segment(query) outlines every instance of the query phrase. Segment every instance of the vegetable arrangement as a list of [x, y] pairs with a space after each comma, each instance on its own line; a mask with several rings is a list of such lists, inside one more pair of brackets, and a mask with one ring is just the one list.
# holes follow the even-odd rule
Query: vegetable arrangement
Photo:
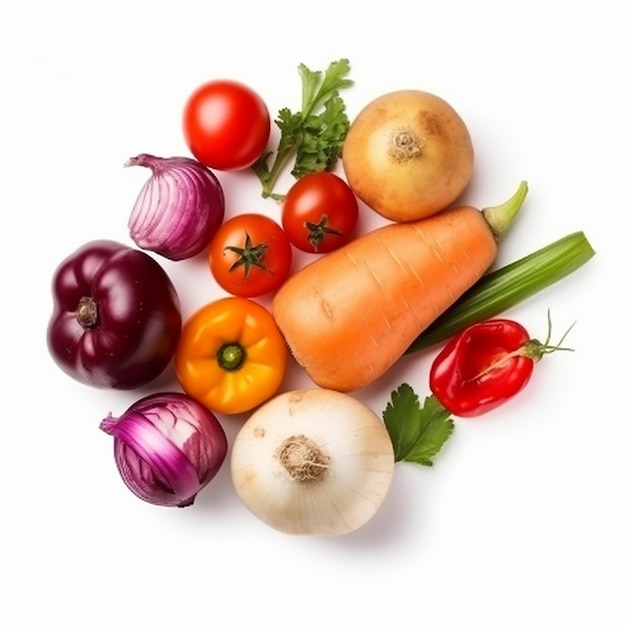
[[[472, 176], [476, 151], [468, 128], [455, 108], [437, 95], [410, 89], [381, 94], [350, 120], [342, 93], [352, 85], [348, 59], [339, 59], [321, 73], [300, 64], [301, 110], [280, 109], [275, 123], [281, 135], [275, 148], [270, 147], [271, 118], [260, 93], [235, 80], [215, 79], [201, 84], [182, 105], [182, 136], [191, 156], [160, 157], [143, 153], [126, 161], [152, 170], [129, 212], [129, 236], [138, 249], [113, 241], [90, 241], [61, 261], [52, 278], [53, 308], [47, 331], [49, 354], [64, 373], [89, 386], [112, 389], [140, 389], [171, 365], [181, 391], [154, 392], [134, 402], [120, 417], [105, 416], [99, 428], [114, 438], [114, 459], [123, 482], [137, 498], [158, 506], [188, 507], [225, 465], [230, 445], [230, 474], [235, 491], [247, 509], [271, 528], [292, 534], [343, 535], [366, 525], [384, 503], [398, 462], [430, 466], [454, 430], [454, 418], [473, 417], [498, 409], [525, 388], [544, 354], [571, 349], [550, 343], [551, 319], [546, 341], [533, 340], [522, 323], [504, 316], [505, 311], [574, 272], [596, 254], [582, 231], [572, 233], [506, 266], [494, 269], [500, 238], [511, 231], [529, 190], [525, 180], [503, 204], [481, 209], [456, 203]], [[422, 400], [408, 382], [393, 390], [381, 416], [352, 395], [419, 351], [438, 345], [428, 382], [431, 393]], [[209, 277], [228, 294], [204, 305], [182, 321], [177, 290], [157, 258], [181, 262], [205, 254]], [[281, 224], [259, 211], [238, 211], [227, 219], [219, 171], [253, 171], [261, 184], [260, 202], [280, 202]], [[311, 388], [281, 390], [290, 360], [309, 374]], [[359, 236], [355, 235], [361, 213], [372, 210], [389, 222]], [[229, 443], [221, 420], [240, 418], [243, 424]], [[288, 166], [293, 180], [284, 194], [274, 188]], [[308, 255], [300, 269], [293, 270], [294, 254]], [[269, 306], [255, 300], [268, 296]]]

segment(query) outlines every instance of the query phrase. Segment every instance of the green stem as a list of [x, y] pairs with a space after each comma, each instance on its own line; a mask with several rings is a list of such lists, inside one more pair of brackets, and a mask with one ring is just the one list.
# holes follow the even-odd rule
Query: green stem
[[274, 161], [267, 177], [263, 182], [262, 187], [262, 198], [272, 198], [280, 200], [284, 197], [280, 194], [274, 194], [274, 188], [282, 171], [285, 169], [286, 165], [295, 153], [297, 148], [293, 147], [282, 151], [279, 150]]
[[483, 209], [482, 213], [489, 225], [497, 241], [506, 232], [514, 220], [523, 204], [528, 192], [528, 185], [526, 181], [522, 181], [513, 195], [508, 200], [501, 204], [496, 206]]
[[559, 281], [581, 267], [594, 256], [595, 252], [583, 232], [578, 231], [564, 237], [512, 263], [485, 275], [472, 287], [449, 309], [438, 318], [410, 345], [405, 354], [413, 353], [436, 344], [452, 336], [471, 324], [485, 320], [500, 314]]
[[469, 382], [480, 379], [490, 372], [499, 368], [510, 360], [519, 357], [523, 357], [528, 358], [537, 363], [542, 359], [544, 355], [559, 351], [568, 351], [573, 352], [574, 348], [562, 347], [562, 343], [573, 327], [573, 323], [563, 335], [557, 344], [550, 344], [551, 328], [551, 323], [549, 311], [548, 312], [548, 338], [543, 342], [537, 339], [531, 339], [517, 349], [507, 353], [495, 360], [474, 376], [467, 381]]
[[235, 371], [243, 367], [246, 357], [246, 352], [243, 346], [238, 343], [226, 343], [221, 346], [217, 354], [217, 362], [220, 368], [229, 372]]

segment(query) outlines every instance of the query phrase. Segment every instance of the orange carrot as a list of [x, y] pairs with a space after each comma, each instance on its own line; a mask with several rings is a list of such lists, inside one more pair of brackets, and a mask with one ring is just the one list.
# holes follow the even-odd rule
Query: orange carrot
[[393, 365], [420, 334], [486, 272], [496, 258], [498, 239], [510, 225], [522, 204], [527, 192], [526, 182], [522, 182], [514, 195], [502, 205], [481, 210], [467, 206], [457, 207], [416, 222], [390, 224], [377, 229], [314, 261], [291, 276], [275, 295], [272, 307], [274, 317], [285, 338], [294, 357], [318, 386], [345, 392], [357, 390], [375, 381]]

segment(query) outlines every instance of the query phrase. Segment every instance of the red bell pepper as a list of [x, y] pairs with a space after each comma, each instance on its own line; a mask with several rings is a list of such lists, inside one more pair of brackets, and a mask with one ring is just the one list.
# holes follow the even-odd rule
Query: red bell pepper
[[531, 338], [525, 328], [517, 322], [507, 319], [492, 319], [471, 325], [451, 339], [433, 361], [430, 372], [430, 389], [440, 402], [451, 414], [461, 417], [474, 417], [485, 413], [499, 406], [520, 392], [530, 380], [536, 363], [547, 353], [557, 350], [570, 350], [560, 347], [565, 335], [557, 345], [549, 345], [549, 338], [544, 342]]

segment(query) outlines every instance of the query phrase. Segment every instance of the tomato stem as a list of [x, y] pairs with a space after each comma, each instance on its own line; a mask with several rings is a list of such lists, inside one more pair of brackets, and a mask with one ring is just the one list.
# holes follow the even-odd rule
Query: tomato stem
[[307, 221], [305, 222], [305, 226], [308, 232], [307, 240], [316, 252], [318, 251], [320, 245], [324, 242], [328, 235], [342, 236], [342, 232], [328, 226], [328, 216], [324, 215], [319, 222], [315, 223]]
[[226, 246], [225, 250], [231, 251], [240, 256], [229, 268], [229, 272], [233, 272], [243, 265], [244, 267], [244, 277], [247, 279], [253, 267], [257, 267], [264, 271], [270, 271], [263, 261], [270, 245], [264, 242], [253, 246], [249, 233], [246, 233], [244, 247]]

